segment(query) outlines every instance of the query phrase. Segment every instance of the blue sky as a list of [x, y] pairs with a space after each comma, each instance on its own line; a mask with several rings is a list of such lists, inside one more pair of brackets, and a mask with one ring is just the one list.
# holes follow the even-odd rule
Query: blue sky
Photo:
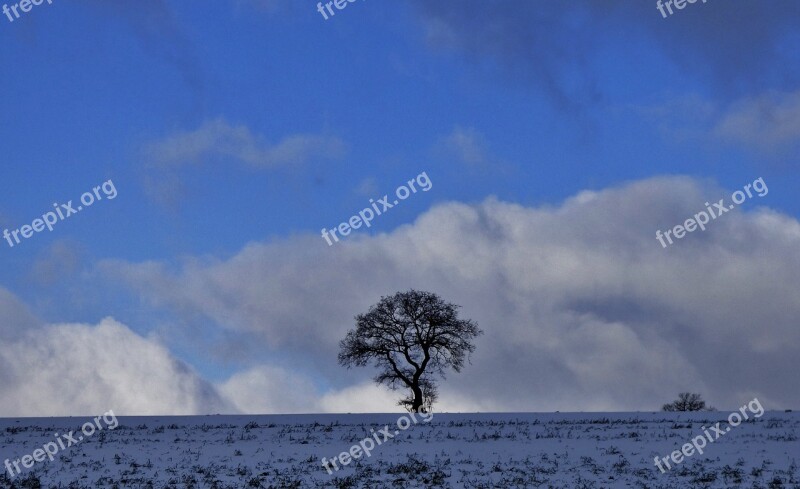
[[[407, 287], [435, 288], [458, 303], [498, 292], [494, 300], [468, 311], [492, 322], [495, 309], [508, 312], [510, 321], [527, 320], [526, 303], [553, 313], [524, 329], [530, 340], [570, 326], [558, 322], [565, 311], [628, 329], [643, 349], [665, 346], [663, 362], [682, 351], [690, 368], [667, 383], [670, 389], [705, 387], [724, 404], [760, 387], [743, 379], [739, 390], [715, 388], [701, 360], [670, 342], [689, 344], [718, 327], [723, 314], [682, 310], [679, 296], [660, 305], [629, 292], [661, 282], [722, 295], [733, 303], [756, 292], [751, 288], [725, 289], [726, 278], [767, 257], [791, 269], [797, 265], [798, 157], [800, 145], [800, 6], [790, 1], [696, 3], [664, 20], [651, 2], [545, 4], [540, 2], [355, 2], [325, 21], [312, 2], [253, 0], [183, 2], [148, 0], [136, 3], [53, 0], [10, 22], [0, 16], [3, 159], [0, 228], [14, 230], [111, 178], [118, 194], [13, 247], [0, 246], [1, 288], [7, 292], [7, 332], [24, 349], [73, 333], [80, 325], [143, 341], [164, 361], [163, 391], [176, 392], [173, 404], [126, 404], [125, 382], [118, 381], [107, 396], [47, 411], [45, 398], [20, 396], [20, 405], [0, 405], [0, 414], [70, 413], [115, 398], [121, 412], [204, 412], [203, 401], [229, 410], [271, 411], [356, 409], [341, 398], [380, 410], [390, 395], [369, 390], [369, 372], [349, 373], [335, 366], [336, 337], [344, 336], [352, 317], [381, 296]], [[594, 391], [567, 360], [552, 375], [576, 386], [560, 399], [542, 403], [547, 383], [525, 386], [537, 395], [526, 404], [510, 402], [487, 381], [468, 391], [455, 389], [444, 401], [451, 409], [637, 409], [661, 403], [645, 384], [629, 398]], [[677, 243], [683, 249], [663, 251], [653, 236], [760, 176], [769, 184], [769, 196], [747, 203], [712, 230]], [[330, 248], [319, 235], [424, 171], [434, 185]], [[542, 252], [541, 283], [514, 286], [514, 267], [503, 268], [513, 248], [521, 261]], [[680, 266], [694, 271], [720, 248], [730, 247], [732, 270], [715, 269], [695, 278], [680, 275]], [[546, 301], [577, 260], [608, 262]], [[510, 346], [496, 344], [476, 375], [488, 379], [506, 369], [536, 367], [498, 363]], [[791, 309], [765, 287], [761, 315], [784, 324]], [[290, 379], [308, 386], [306, 393], [285, 406], [268, 398]], [[553, 242], [503, 242], [524, 226], [554, 235]], [[600, 355], [620, 338], [604, 329], [586, 355]], [[78, 382], [94, 377], [91, 367], [59, 367]], [[683, 314], [702, 325], [689, 332], [671, 323]], [[608, 367], [606, 380], [618, 379], [635, 361]], [[763, 388], [779, 407], [800, 399]], [[315, 312], [307, 318], [268, 305], [273, 302]], [[541, 357], [566, 358], [561, 345], [552, 345]], [[470, 401], [480, 391], [498, 399], [484, 406]], [[324, 326], [329, 333], [315, 345], [302, 343]], [[653, 322], [677, 336], [651, 338]], [[460, 220], [480, 226], [469, 235], [458, 229]], [[186, 375], [198, 391], [173, 387]], [[571, 215], [597, 215], [594, 221], [555, 219]], [[670, 277], [650, 275], [661, 260]], [[519, 210], [536, 222], [507, 220]], [[574, 197], [595, 190], [596, 204]], [[765, 237], [778, 220], [782, 237]], [[781, 285], [786, 292], [797, 286], [796, 275]], [[769, 349], [750, 352], [756, 365]], [[601, 299], [601, 290], [615, 290], [620, 296]], [[478, 270], [489, 275], [465, 286]], [[601, 275], [593, 293], [582, 288]], [[249, 398], [260, 385], [264, 398]], [[612, 237], [594, 233], [620, 228]], [[20, 367], [6, 366], [9, 380]], [[563, 254], [575, 254], [552, 270]], [[495, 337], [515, 335], [497, 328]]]

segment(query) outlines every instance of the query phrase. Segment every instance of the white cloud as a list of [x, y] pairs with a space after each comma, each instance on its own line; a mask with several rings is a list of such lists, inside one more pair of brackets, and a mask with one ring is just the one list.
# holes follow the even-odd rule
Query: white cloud
[[771, 149], [800, 144], [800, 90], [792, 93], [769, 92], [756, 97], [744, 99], [732, 105], [727, 112], [722, 115], [713, 130], [715, 135], [721, 138], [768, 150]]
[[696, 94], [688, 94], [677, 97], [661, 105], [649, 107], [636, 107], [635, 110], [656, 125], [664, 138], [674, 142], [713, 140], [757, 150], [763, 154], [776, 154], [781, 156], [800, 146], [800, 90], [793, 92], [768, 91], [755, 96], [741, 98], [725, 105], [710, 101]]
[[151, 144], [146, 149], [146, 154], [152, 163], [164, 167], [201, 164], [213, 160], [228, 160], [259, 168], [270, 168], [302, 164], [314, 159], [340, 159], [345, 153], [344, 141], [332, 136], [313, 134], [297, 134], [288, 136], [274, 144], [269, 144], [260, 136], [252, 132], [246, 125], [232, 125], [223, 119], [209, 120], [195, 130], [178, 132]]
[[230, 404], [222, 400], [211, 384], [201, 379], [186, 365], [174, 359], [163, 345], [140, 336], [109, 317], [96, 325], [72, 324], [44, 325], [32, 318], [20, 303], [0, 288], [0, 309], [6, 322], [15, 325], [15, 336], [8, 334], [0, 346], [0, 369], [3, 381], [3, 394], [0, 398], [0, 416], [55, 416], [100, 414], [112, 408], [117, 415], [142, 414], [197, 414], [235, 411]]
[[[234, 375], [219, 386], [220, 393], [234, 404], [239, 411], [249, 413], [278, 413], [283, 414], [306, 413], [372, 413], [405, 412], [398, 404], [398, 400], [406, 394], [401, 391], [393, 392], [386, 387], [367, 381], [337, 389], [321, 390], [315, 386], [311, 379], [279, 367], [259, 366]], [[449, 395], [444, 400], [436, 405], [437, 411], [481, 411], [481, 404], [457, 395]]]
[[462, 162], [470, 166], [479, 168], [488, 165], [493, 159], [487, 152], [485, 139], [479, 132], [472, 128], [457, 127], [448, 135], [442, 139], [442, 144], [444, 148], [454, 154]]
[[[358, 384], [329, 392], [323, 395], [319, 402], [319, 412], [334, 413], [350, 412], [357, 413], [405, 412], [398, 404], [398, 400], [406, 395], [405, 391], [399, 390], [394, 392], [383, 386], [378, 386], [373, 382], [367, 381]], [[436, 412], [466, 412], [487, 411], [486, 406], [453, 392], [448, 392], [441, 401], [436, 403], [435, 408]]]
[[14, 295], [4, 288], [0, 287], [0, 319], [0, 339], [4, 343], [8, 342], [17, 337], [22, 333], [41, 327], [42, 323], [34, 316], [27, 306], [23, 303]]
[[219, 390], [227, 399], [231, 400], [240, 411], [250, 413], [303, 413], [318, 412], [313, 408], [317, 405], [318, 398], [315, 386], [309, 379], [281, 368], [266, 366], [259, 366], [234, 375], [219, 386]]
[[379, 190], [379, 188], [375, 178], [371, 177], [367, 177], [360, 182], [356, 189], [356, 194], [367, 197], [371, 197], [377, 194]]
[[378, 386], [372, 382], [362, 382], [362, 383], [326, 393], [319, 401], [320, 412], [339, 413], [345, 412], [362, 413], [403, 412], [402, 408], [398, 406], [398, 401], [403, 395], [398, 396], [397, 392], [393, 392], [382, 386]]
[[146, 170], [143, 176], [143, 183], [146, 194], [156, 202], [175, 212], [187, 194], [180, 171], [183, 167], [219, 164], [230, 164], [259, 169], [295, 168], [310, 163], [341, 159], [347, 152], [346, 143], [339, 138], [331, 135], [309, 133], [289, 135], [272, 144], [245, 125], [232, 125], [222, 118], [205, 121], [200, 127], [193, 130], [179, 131], [146, 145], [143, 150], [143, 156], [146, 162]]

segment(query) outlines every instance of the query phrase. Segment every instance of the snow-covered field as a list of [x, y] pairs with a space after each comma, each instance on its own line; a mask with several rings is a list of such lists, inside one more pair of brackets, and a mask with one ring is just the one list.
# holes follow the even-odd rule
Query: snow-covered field
[[[800, 440], [800, 413], [767, 412], [761, 418], [747, 421], [707, 446], [703, 455], [695, 454], [664, 475], [654, 466], [654, 456], [665, 457], [719, 421], [725, 427], [726, 411], [695, 413], [436, 414], [427, 424], [414, 424], [373, 450], [371, 457], [354, 462], [330, 476], [321, 463], [322, 456], [331, 459], [389, 424], [393, 433], [399, 414], [164, 417], [119, 417], [119, 426], [113, 431], [103, 430], [58, 453], [54, 461], [37, 462], [34, 467], [11, 480], [7, 471], [0, 479], [0, 487], [40, 487], [79, 488], [116, 487], [154, 488], [337, 487], [400, 487], [507, 488], [511, 487], [572, 488], [630, 487], [647, 488], [800, 488]], [[0, 420], [0, 461], [17, 459], [56, 439], [54, 434], [74, 431], [77, 439], [81, 425], [92, 418], [25, 418]]]

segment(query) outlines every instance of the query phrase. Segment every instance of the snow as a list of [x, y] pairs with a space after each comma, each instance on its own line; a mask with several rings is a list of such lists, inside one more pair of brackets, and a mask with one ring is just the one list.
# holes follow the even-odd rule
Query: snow
[[[800, 414], [768, 411], [761, 418], [748, 420], [707, 446], [703, 455], [695, 454], [663, 474], [654, 466], [654, 458], [667, 456], [717, 422], [726, 423], [726, 411], [693, 413], [522, 413], [434, 414], [431, 422], [414, 424], [373, 449], [370, 457], [356, 460], [330, 476], [320, 460], [333, 458], [389, 424], [392, 433], [401, 414], [355, 414], [234, 416], [118, 417], [119, 427], [94, 433], [78, 444], [59, 451], [54, 461], [39, 462], [12, 479], [7, 471], [0, 479], [0, 487], [36, 487], [37, 478], [44, 487], [193, 487], [197, 488], [292, 487], [407, 487], [500, 488], [517, 487], [566, 488], [636, 487], [645, 488], [754, 488], [800, 488], [800, 475], [798, 471]], [[0, 462], [18, 459], [71, 430], [78, 436], [81, 426], [92, 417], [0, 419]]]

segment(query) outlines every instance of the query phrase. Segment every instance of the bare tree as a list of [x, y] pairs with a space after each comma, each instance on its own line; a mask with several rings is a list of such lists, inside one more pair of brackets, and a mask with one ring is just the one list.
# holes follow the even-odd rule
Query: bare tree
[[716, 409], [710, 407], [706, 407], [706, 402], [702, 398], [700, 394], [684, 392], [679, 394], [678, 399], [668, 404], [664, 404], [662, 407], [662, 411], [674, 412], [697, 411], [707, 410], [712, 411]]
[[380, 370], [374, 380], [387, 385], [393, 390], [402, 387], [410, 389], [410, 395], [398, 403], [412, 412], [429, 412], [437, 396], [437, 386], [433, 376], [439, 375], [444, 378], [446, 368], [450, 368], [459, 373], [475, 348], [471, 341], [482, 333], [477, 324], [470, 320], [459, 319], [457, 312], [458, 306], [444, 301], [435, 293], [412, 290], [405, 292], [399, 292], [391, 296], [383, 297], [364, 314], [356, 316], [356, 328], [349, 331], [340, 344], [339, 363], [349, 368], [355, 366], [363, 367], [371, 362]]

